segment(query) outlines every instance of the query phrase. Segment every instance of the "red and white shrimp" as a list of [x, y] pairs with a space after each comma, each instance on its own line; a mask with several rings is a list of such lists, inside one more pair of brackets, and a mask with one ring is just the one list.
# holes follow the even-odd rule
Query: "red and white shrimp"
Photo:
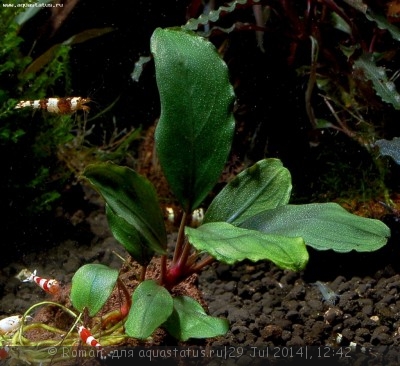
[[55, 295], [59, 293], [60, 289], [60, 285], [58, 281], [54, 279], [47, 279], [40, 277], [36, 275], [37, 270], [34, 270], [34, 272], [30, 274], [31, 275], [22, 282], [34, 282], [39, 286], [45, 291], [50, 294]]
[[82, 341], [86, 344], [93, 347], [97, 348], [100, 353], [100, 358], [105, 360], [106, 356], [104, 353], [104, 350], [100, 343], [96, 340], [88, 329], [81, 325], [78, 328], [78, 333]]
[[67, 115], [75, 113], [76, 111], [81, 110], [84, 112], [89, 112], [90, 108], [86, 104], [92, 100], [90, 98], [74, 97], [66, 97], [64, 98], [52, 98], [40, 99], [32, 101], [20, 101], [15, 107], [15, 109], [27, 108], [36, 109], [34, 110], [40, 109], [45, 110], [50, 113]]

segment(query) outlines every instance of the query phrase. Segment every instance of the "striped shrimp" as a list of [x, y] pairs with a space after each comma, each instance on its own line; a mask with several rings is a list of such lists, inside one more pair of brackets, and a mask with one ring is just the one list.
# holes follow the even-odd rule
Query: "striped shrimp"
[[28, 278], [24, 279], [23, 282], [34, 282], [46, 292], [50, 294], [55, 295], [59, 293], [60, 291], [60, 284], [57, 280], [53, 279], [47, 279], [40, 277], [36, 275], [37, 271], [35, 269], [34, 272], [30, 274]]
[[100, 357], [101, 359], [105, 359], [107, 357], [104, 352], [104, 350], [100, 343], [95, 339], [90, 331], [82, 325], [81, 325], [79, 326], [78, 327], [78, 333], [82, 341], [86, 344], [93, 347], [97, 348], [98, 352], [100, 353]]
[[50, 113], [65, 115], [72, 114], [80, 110], [87, 113], [91, 110], [86, 104], [92, 100], [90, 98], [74, 97], [65, 97], [63, 98], [51, 98], [41, 99], [30, 101], [20, 101], [15, 107], [15, 109], [30, 108], [36, 110], [40, 109], [45, 110]]

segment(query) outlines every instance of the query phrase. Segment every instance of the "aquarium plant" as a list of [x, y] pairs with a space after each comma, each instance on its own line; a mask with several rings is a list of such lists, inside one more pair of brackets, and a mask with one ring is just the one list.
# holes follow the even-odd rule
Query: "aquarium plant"
[[[109, 226], [115, 237], [135, 260], [142, 265], [141, 282], [132, 295], [132, 304], [124, 326], [129, 337], [145, 339], [161, 326], [181, 340], [214, 336], [224, 334], [228, 328], [220, 319], [208, 317], [194, 300], [184, 297], [171, 295], [169, 291], [189, 276], [200, 271], [214, 261], [233, 264], [246, 259], [253, 261], [268, 260], [282, 268], [297, 271], [305, 268], [308, 260], [307, 245], [319, 250], [330, 249], [339, 252], [360, 251], [374, 251], [384, 246], [390, 234], [388, 227], [380, 221], [352, 215], [335, 203], [296, 205], [289, 204], [291, 189], [290, 173], [277, 158], [263, 159], [240, 173], [219, 192], [208, 207], [202, 224], [195, 228], [189, 226], [190, 214], [199, 207], [213, 188], [223, 169], [229, 154], [235, 126], [232, 111], [234, 95], [226, 66], [210, 42], [181, 28], [155, 29], [151, 41], [151, 49], [154, 59], [161, 104], [161, 114], [155, 132], [155, 147], [160, 164], [172, 191], [184, 212], [173, 252], [169, 257], [163, 216], [154, 187], [146, 178], [129, 168], [106, 162], [88, 166], [82, 174], [104, 198]], [[87, 266], [83, 276], [78, 269], [72, 289], [72, 301], [81, 311], [87, 307], [92, 314], [99, 310], [99, 304], [93, 307], [91, 296], [96, 292], [93, 286], [87, 292]], [[154, 256], [161, 256], [161, 276], [157, 279], [146, 277], [146, 267]]]

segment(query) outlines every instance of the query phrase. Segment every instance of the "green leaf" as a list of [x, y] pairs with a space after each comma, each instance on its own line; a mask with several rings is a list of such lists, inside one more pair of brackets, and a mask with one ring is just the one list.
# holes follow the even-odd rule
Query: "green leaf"
[[338, 13], [334, 12], [331, 13], [331, 18], [334, 28], [351, 35], [352, 31], [350, 26]]
[[115, 31], [115, 29], [111, 27], [105, 27], [103, 28], [94, 28], [85, 30], [79, 33], [74, 35], [67, 40], [63, 42], [63, 44], [68, 45], [72, 45], [82, 43], [93, 39], [101, 36], [108, 33]]
[[139, 263], [144, 266], [148, 264], [153, 257], [154, 251], [146, 245], [146, 242], [142, 235], [138, 232], [134, 226], [130, 224], [125, 220], [114, 213], [108, 204], [106, 204], [106, 213], [111, 232], [117, 241], [122, 244], [129, 254]]
[[190, 297], [184, 296], [178, 296], [173, 299], [173, 312], [164, 325], [164, 328], [173, 336], [178, 340], [185, 341], [191, 338], [210, 338], [226, 334], [229, 329], [229, 324], [227, 320], [207, 315], [202, 307], [197, 301]]
[[269, 260], [273, 262], [281, 268], [296, 271], [304, 269], [308, 261], [308, 254], [303, 239], [299, 237], [293, 238], [270, 234], [265, 234], [258, 231], [239, 228], [224, 222], [213, 222], [202, 225], [196, 229], [186, 227], [185, 232], [188, 237], [190, 243], [199, 251], [205, 251], [218, 260], [225, 263], [230, 264], [247, 259], [252, 261]]
[[365, 14], [368, 20], [376, 22], [377, 26], [381, 29], [386, 30], [391, 34], [392, 38], [398, 41], [400, 41], [400, 29], [395, 25], [389, 22], [386, 16], [379, 14], [375, 14], [369, 7]]
[[396, 164], [400, 165], [400, 138], [398, 137], [394, 137], [393, 140], [388, 140], [382, 139], [375, 141], [375, 145], [379, 147], [380, 153], [382, 155], [389, 156], [395, 160]]
[[316, 128], [318, 129], [322, 129], [331, 128], [335, 126], [335, 125], [328, 121], [329, 120], [323, 119], [316, 119], [316, 124], [317, 122]]
[[121, 232], [127, 230], [124, 220], [133, 228], [137, 231], [144, 240], [144, 244], [156, 252], [164, 255], [167, 241], [163, 215], [157, 199], [155, 190], [151, 182], [131, 169], [108, 162], [89, 165], [82, 174], [101, 194], [115, 215], [122, 220], [115, 220], [112, 224], [114, 233], [117, 230], [115, 225], [121, 224]]
[[[214, 9], [207, 13], [203, 13], [197, 18], [192, 18], [188, 20], [186, 24], [182, 28], [189, 30], [197, 30], [199, 26], [204, 25], [211, 23], [216, 23], [220, 17], [221, 13], [224, 15], [232, 12], [240, 5], [245, 5], [249, 0], [235, 0], [221, 6], [216, 9]], [[253, 3], [257, 3], [261, 0], [253, 0]]]
[[203, 223], [219, 221], [224, 221], [237, 225], [248, 218], [262, 211], [280, 206], [288, 203], [290, 196], [292, 186], [290, 173], [282, 164], [280, 160], [276, 159], [265, 159], [258, 162], [251, 167], [246, 169], [242, 172], [221, 191], [214, 199], [210, 205], [205, 215]]
[[339, 205], [335, 203], [315, 203], [317, 204], [295, 205], [287, 205], [263, 212], [247, 220], [241, 224], [242, 228], [257, 230], [270, 234], [304, 238], [306, 244], [318, 250], [324, 250], [331, 249], [337, 252], [347, 252], [354, 250], [361, 252], [375, 251], [385, 245], [390, 234], [390, 229], [382, 222], [378, 220], [366, 218], [351, 214]]
[[169, 292], [163, 287], [159, 285], [153, 280], [145, 280], [135, 290], [132, 297], [132, 304], [125, 326], [126, 333], [131, 337], [139, 339], [146, 339], [159, 327], [166, 321], [173, 311], [173, 300]]
[[230, 84], [227, 66], [218, 54], [214, 46], [207, 40], [179, 28], [169, 29], [157, 28], [151, 37], [151, 51], [154, 57], [157, 83], [160, 95], [161, 113], [155, 132], [156, 149], [161, 166], [172, 191], [186, 212], [190, 212], [197, 208], [217, 181], [222, 171], [231, 147], [235, 125], [232, 110], [234, 99], [233, 89]]
[[362, 54], [358, 59], [354, 61], [354, 68], [362, 70], [367, 80], [370, 80], [372, 83], [376, 94], [380, 96], [383, 101], [392, 105], [395, 109], [400, 110], [400, 94], [397, 92], [396, 87], [393, 81], [389, 80], [386, 74], [386, 69], [382, 67], [378, 67], [376, 64], [372, 54]]
[[102, 307], [111, 295], [118, 277], [118, 269], [113, 269], [101, 264], [86, 264], [78, 269], [72, 279], [71, 296], [71, 301], [74, 307], [81, 312], [86, 308], [89, 310], [89, 316], [94, 316]]

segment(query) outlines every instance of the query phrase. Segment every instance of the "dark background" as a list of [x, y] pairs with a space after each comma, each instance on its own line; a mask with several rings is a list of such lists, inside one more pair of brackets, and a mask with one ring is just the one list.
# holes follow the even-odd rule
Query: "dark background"
[[[229, 68], [237, 99], [235, 109], [237, 129], [232, 150], [233, 158], [247, 165], [265, 157], [276, 157], [281, 159], [292, 175], [294, 188], [293, 202], [307, 203], [313, 200], [321, 200], [320, 191], [330, 189], [323, 177], [331, 174], [334, 166], [340, 166], [339, 171], [344, 175], [340, 179], [363, 180], [373, 164], [371, 155], [356, 142], [344, 135], [334, 131], [317, 131], [313, 129], [306, 114], [304, 98], [308, 77], [299, 75], [296, 69], [310, 63], [310, 44], [308, 39], [296, 39], [287, 32], [294, 31], [295, 23], [291, 24], [290, 17], [281, 16], [268, 23], [264, 38], [265, 54], [258, 49], [254, 31], [239, 31], [228, 34], [214, 35], [209, 39], [218, 47], [226, 45], [224, 58]], [[142, 56], [150, 56], [150, 37], [156, 27], [180, 26], [186, 23], [189, 4], [192, 0], [108, 1], [79, 1], [66, 19], [54, 30], [51, 11], [45, 8], [21, 27], [20, 35], [24, 40], [20, 50], [35, 59], [51, 47], [89, 29], [112, 27], [114, 31], [72, 46], [70, 55], [71, 91], [61, 82], [54, 85], [48, 96], [78, 96], [91, 98], [91, 117], [113, 104], [109, 112], [91, 122], [96, 126], [89, 138], [94, 145], [101, 144], [105, 134], [111, 134], [116, 124], [120, 130], [124, 128], [147, 128], [154, 125], [159, 115], [160, 109], [153, 62], [147, 63], [139, 81], [135, 83], [131, 77], [135, 62]], [[18, 224], [13, 230], [14, 239], [18, 244], [15, 251], [16, 256], [32, 249], [32, 242], [41, 246], [50, 245], [74, 232], [78, 236], [83, 234], [63, 221], [49, 226], [47, 220], [54, 212], [40, 214], [23, 228]], [[85, 206], [79, 187], [73, 186], [64, 192], [60, 205], [71, 214]], [[239, 9], [221, 18], [221, 26], [229, 26], [237, 21], [255, 23], [252, 7]], [[320, 99], [316, 98], [313, 106], [319, 117], [331, 117]], [[392, 173], [388, 185], [395, 188], [398, 184], [398, 166], [391, 164]], [[399, 127], [390, 121], [386, 138], [400, 135]], [[399, 113], [388, 108], [389, 121], [398, 120]], [[340, 41], [338, 33], [332, 32], [329, 39], [333, 44]], [[298, 47], [294, 59], [291, 48], [295, 40]], [[270, 2], [280, 10], [280, 2]], [[344, 182], [339, 188], [347, 186]]]

